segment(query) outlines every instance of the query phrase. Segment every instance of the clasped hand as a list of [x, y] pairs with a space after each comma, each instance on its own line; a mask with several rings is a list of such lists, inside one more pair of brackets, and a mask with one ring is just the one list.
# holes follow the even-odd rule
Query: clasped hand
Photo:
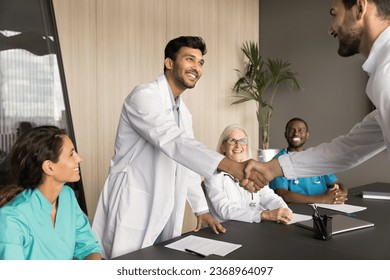
[[343, 204], [348, 200], [347, 196], [348, 194], [348, 190], [345, 188], [340, 186], [339, 184], [335, 183], [332, 187], [328, 189], [326, 193], [324, 195], [325, 203], [336, 204]]
[[251, 159], [242, 163], [245, 164], [244, 169], [245, 178], [240, 181], [240, 186], [250, 192], [257, 192], [271, 181], [274, 177], [270, 163], [259, 162]]

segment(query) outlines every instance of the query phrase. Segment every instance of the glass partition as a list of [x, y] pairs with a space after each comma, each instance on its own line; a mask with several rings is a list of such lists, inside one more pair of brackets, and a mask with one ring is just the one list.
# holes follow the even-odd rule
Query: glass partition
[[[10, 150], [17, 137], [26, 130], [32, 127], [42, 125], [54, 125], [66, 129], [70, 137], [76, 145], [66, 87], [52, 1], [48, 0], [0, 0], [0, 186], [15, 183], [9, 168], [8, 155]], [[87, 213], [83, 188], [81, 179], [78, 183], [69, 184], [75, 189], [81, 208]]]

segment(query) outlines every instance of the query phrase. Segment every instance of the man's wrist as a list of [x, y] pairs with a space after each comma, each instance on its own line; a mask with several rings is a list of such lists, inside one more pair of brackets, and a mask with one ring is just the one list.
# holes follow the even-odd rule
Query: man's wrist
[[197, 212], [195, 213], [196, 217], [198, 217], [204, 214], [209, 214], [209, 210], [204, 210], [206, 211]]
[[271, 171], [273, 178], [278, 177], [284, 176], [283, 170], [279, 162], [278, 158], [274, 158], [276, 159], [272, 159], [269, 163], [271, 166]]

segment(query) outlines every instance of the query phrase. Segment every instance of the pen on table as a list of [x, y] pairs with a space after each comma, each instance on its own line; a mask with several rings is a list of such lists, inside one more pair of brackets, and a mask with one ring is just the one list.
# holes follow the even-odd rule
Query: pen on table
[[190, 249], [187, 249], [186, 247], [185, 251], [190, 253], [204, 258], [207, 257], [207, 256], [203, 254]]

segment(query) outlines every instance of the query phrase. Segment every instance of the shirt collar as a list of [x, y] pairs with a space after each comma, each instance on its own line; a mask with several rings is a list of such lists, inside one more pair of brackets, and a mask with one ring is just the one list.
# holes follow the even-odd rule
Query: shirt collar
[[53, 207], [53, 206], [47, 199], [39, 190], [38, 188], [34, 188], [36, 189], [32, 190], [32, 194], [30, 195], [36, 199], [43, 210], [46, 211], [51, 212]]
[[364, 71], [368, 73], [370, 75], [374, 72], [380, 59], [379, 58], [382, 50], [385, 45], [386, 44], [387, 44], [390, 39], [390, 26], [383, 31], [375, 41], [372, 47], [368, 57], [362, 67]]

